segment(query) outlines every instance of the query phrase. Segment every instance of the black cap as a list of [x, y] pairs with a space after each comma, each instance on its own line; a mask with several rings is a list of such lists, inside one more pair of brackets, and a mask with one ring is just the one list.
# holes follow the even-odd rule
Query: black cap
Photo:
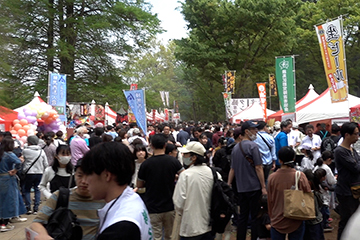
[[253, 128], [257, 128], [258, 126], [258, 124], [256, 124], [251, 121], [247, 121], [245, 122], [241, 125], [241, 129], [242, 133], [245, 133], [245, 130], [248, 129]]

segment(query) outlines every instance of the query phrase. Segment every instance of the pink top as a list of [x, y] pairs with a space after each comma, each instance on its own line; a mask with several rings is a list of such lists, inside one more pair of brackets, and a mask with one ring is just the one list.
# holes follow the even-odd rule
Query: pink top
[[78, 160], [83, 157], [86, 152], [90, 150], [89, 149], [87, 145], [85, 140], [78, 136], [75, 136], [71, 141], [70, 145], [71, 155], [71, 163], [75, 166]]

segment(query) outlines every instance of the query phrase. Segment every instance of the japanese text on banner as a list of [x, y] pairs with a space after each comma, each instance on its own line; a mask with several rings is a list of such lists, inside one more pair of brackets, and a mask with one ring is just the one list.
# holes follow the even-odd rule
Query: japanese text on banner
[[343, 41], [343, 36], [341, 24], [341, 20], [339, 19], [317, 26], [316, 25], [316, 30], [319, 42], [328, 86], [330, 89], [330, 93], [332, 102], [339, 102], [346, 101], [348, 97], [348, 87], [347, 74], [345, 62], [345, 51]]
[[142, 129], [144, 134], [146, 135], [147, 129], [146, 108], [145, 110], [144, 91], [142, 90], [134, 90], [128, 91], [124, 90], [124, 93], [128, 103], [135, 116], [138, 126]]

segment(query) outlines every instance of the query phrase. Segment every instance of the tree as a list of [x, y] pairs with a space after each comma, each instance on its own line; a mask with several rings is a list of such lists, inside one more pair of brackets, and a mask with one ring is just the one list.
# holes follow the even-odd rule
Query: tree
[[169, 108], [173, 108], [173, 102], [177, 100], [179, 107], [182, 119], [191, 118], [193, 112], [189, 105], [192, 98], [191, 91], [184, 82], [183, 73], [185, 70], [180, 62], [174, 57], [175, 45], [173, 42], [169, 42], [167, 47], [154, 40], [150, 43], [152, 47], [141, 54], [132, 56], [125, 69], [124, 74], [124, 79], [127, 84], [133, 83], [137, 83], [139, 89], [145, 88], [146, 98], [146, 104], [147, 110], [154, 109], [165, 108], [160, 97], [159, 91], [169, 91]]
[[[234, 97], [255, 97], [257, 94], [255, 82], [267, 81], [268, 74], [274, 72], [274, 57], [278, 55], [286, 55], [290, 53], [292, 48], [295, 43], [294, 34], [296, 28], [294, 18], [298, 10], [300, 2], [295, 0], [287, 1], [276, 0], [244, 1], [239, 0], [233, 1], [211, 0], [186, 0], [182, 6], [182, 12], [190, 30], [189, 37], [176, 41], [177, 47], [176, 55], [178, 59], [184, 61], [188, 67], [199, 69], [197, 78], [213, 86], [212, 91], [207, 90], [212, 97], [204, 112], [212, 112], [211, 120], [224, 116], [218, 114], [224, 112], [223, 101], [221, 94], [223, 88], [220, 74], [227, 70], [236, 70], [236, 80]], [[215, 107], [213, 113], [209, 107]]]
[[[12, 69], [10, 74], [2, 69], [0, 73], [2, 78], [16, 88], [24, 86], [32, 91], [37, 90], [44, 95], [47, 91], [47, 81], [48, 71], [56, 71], [67, 74], [68, 96], [68, 101], [88, 101], [95, 98], [99, 102], [116, 99], [124, 99], [121, 90], [125, 87], [121, 77], [121, 68], [126, 62], [130, 55], [136, 54], [141, 50], [148, 47], [148, 40], [160, 31], [158, 17], [149, 12], [152, 6], [142, 0], [128, 0], [124, 1], [108, 0], [95, 1], [75, 0], [14, 0], [10, 1], [0, 0], [0, 22], [12, 27], [8, 29], [1, 29], [1, 38], [10, 37], [15, 40], [10, 49], [13, 54], [5, 62]], [[13, 94], [15, 98], [20, 98], [25, 93], [16, 89]]]

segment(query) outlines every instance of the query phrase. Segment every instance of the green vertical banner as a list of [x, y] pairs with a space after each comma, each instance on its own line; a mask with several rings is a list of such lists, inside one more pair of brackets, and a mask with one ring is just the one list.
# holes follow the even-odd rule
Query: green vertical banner
[[278, 90], [279, 98], [283, 112], [286, 113], [290, 113], [295, 112], [295, 93], [294, 74], [293, 57], [277, 57], [275, 66], [276, 70], [276, 79]]

